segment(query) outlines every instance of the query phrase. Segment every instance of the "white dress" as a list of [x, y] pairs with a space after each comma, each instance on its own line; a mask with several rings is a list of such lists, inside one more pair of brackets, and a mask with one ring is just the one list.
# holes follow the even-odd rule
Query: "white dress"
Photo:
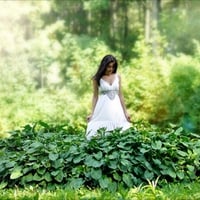
[[91, 119], [88, 124], [86, 132], [86, 137], [89, 141], [93, 136], [95, 136], [100, 128], [105, 128], [107, 132], [111, 131], [117, 128], [121, 128], [122, 130], [123, 131], [129, 128], [130, 124], [127, 120], [124, 113], [120, 100], [119, 95], [119, 78], [117, 74], [116, 73], [113, 83], [111, 84], [106, 81], [100, 78], [99, 94], [97, 102], [94, 111], [93, 115]]

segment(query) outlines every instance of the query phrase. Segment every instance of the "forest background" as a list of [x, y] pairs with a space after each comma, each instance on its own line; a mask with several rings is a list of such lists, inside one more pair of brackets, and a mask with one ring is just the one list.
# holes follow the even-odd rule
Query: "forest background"
[[103, 55], [112, 54], [117, 57], [119, 64], [119, 72], [122, 77], [122, 85], [126, 104], [134, 125], [137, 121], [146, 121], [161, 127], [166, 126], [182, 126], [185, 130], [198, 132], [200, 128], [200, 43], [200, 23], [199, 19], [200, 1], [196, 0], [53, 0], [49, 1], [45, 0], [0, 0], [0, 57], [0, 131], [2, 135], [6, 131], [40, 120], [56, 124], [64, 124], [78, 131], [84, 131], [86, 126], [86, 116], [91, 112], [91, 101], [92, 95], [91, 78], [95, 72]]

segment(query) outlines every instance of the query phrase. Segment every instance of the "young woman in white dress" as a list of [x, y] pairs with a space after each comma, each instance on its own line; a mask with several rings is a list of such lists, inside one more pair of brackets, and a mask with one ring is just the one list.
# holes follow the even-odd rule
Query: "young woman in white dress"
[[96, 73], [93, 77], [93, 91], [92, 106], [92, 110], [91, 114], [87, 117], [88, 123], [86, 133], [86, 137], [89, 141], [93, 136], [97, 135], [99, 128], [105, 128], [105, 132], [107, 133], [114, 130], [118, 128], [123, 131], [129, 128], [131, 124], [130, 121], [130, 117], [127, 112], [121, 88], [121, 79], [119, 74], [117, 74], [117, 69], [118, 65], [117, 61], [115, 57], [111, 55], [106, 55], [102, 60], [98, 69]]

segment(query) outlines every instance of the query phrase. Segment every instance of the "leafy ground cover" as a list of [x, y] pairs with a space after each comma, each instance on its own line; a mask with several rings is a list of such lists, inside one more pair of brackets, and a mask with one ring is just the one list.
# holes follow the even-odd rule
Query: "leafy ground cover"
[[12, 131], [10, 137], [0, 141], [0, 153], [1, 157], [0, 164], [0, 188], [11, 188], [15, 187], [24, 188], [31, 186], [51, 190], [68, 187], [77, 190], [83, 187], [92, 189], [99, 188], [103, 190], [114, 191], [118, 191], [120, 187], [127, 188], [138, 187], [142, 184], [147, 184], [159, 178], [159, 184], [169, 183], [197, 181], [200, 170], [199, 166], [200, 146], [199, 135], [184, 132], [182, 128], [169, 128], [162, 131], [156, 128], [134, 127], [127, 131], [122, 133], [118, 129], [109, 135], [105, 136], [103, 129], [99, 131], [99, 135], [91, 140], [87, 141], [84, 134], [74, 134], [71, 128], [63, 126], [55, 126], [47, 124], [42, 121], [32, 125], [28, 124], [20, 130]]

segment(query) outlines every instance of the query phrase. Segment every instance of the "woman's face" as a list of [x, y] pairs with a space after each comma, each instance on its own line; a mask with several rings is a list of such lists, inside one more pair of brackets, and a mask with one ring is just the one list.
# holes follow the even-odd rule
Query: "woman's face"
[[114, 65], [115, 63], [114, 62], [110, 62], [107, 66], [105, 72], [106, 75], [109, 75], [113, 73], [114, 69]]

